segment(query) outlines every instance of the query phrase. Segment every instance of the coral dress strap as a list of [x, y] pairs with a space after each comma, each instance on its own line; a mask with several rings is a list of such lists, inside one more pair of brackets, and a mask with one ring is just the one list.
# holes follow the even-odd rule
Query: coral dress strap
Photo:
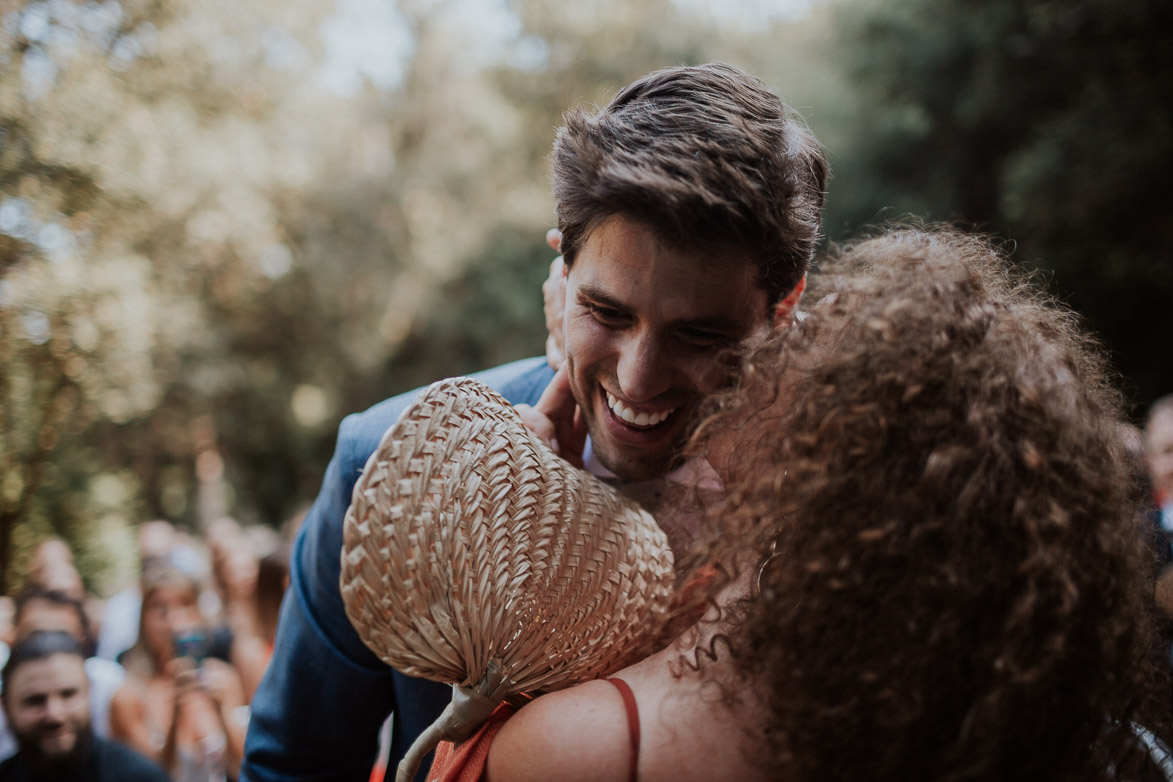
[[640, 728], [638, 710], [634, 695], [628, 684], [621, 679], [609, 678], [605, 680], [617, 688], [624, 702], [631, 747], [629, 781], [638, 782], [638, 759], [640, 743]]
[[[484, 777], [490, 746], [496, 734], [504, 724], [519, 708], [505, 701], [497, 707], [487, 721], [468, 739], [457, 746], [448, 741], [441, 741], [436, 748], [431, 768], [426, 778], [430, 782], [480, 782]], [[389, 769], [389, 773], [394, 774], [394, 769]]]

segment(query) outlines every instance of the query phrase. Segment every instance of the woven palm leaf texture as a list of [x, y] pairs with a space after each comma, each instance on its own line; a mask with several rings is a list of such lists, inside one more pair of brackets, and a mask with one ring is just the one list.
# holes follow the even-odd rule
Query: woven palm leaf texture
[[454, 684], [453, 703], [413, 746], [399, 768], [398, 780], [410, 779], [421, 758], [442, 739], [460, 741], [470, 736], [502, 700], [514, 694], [555, 690], [611, 673], [645, 654], [667, 608], [674, 578], [672, 555], [665, 536], [648, 512], [597, 478], [566, 463], [525, 427], [516, 411], [492, 389], [466, 378], [442, 381], [427, 388], [384, 435], [355, 486], [345, 523], [340, 587], [347, 614], [363, 641], [384, 661], [402, 673]]

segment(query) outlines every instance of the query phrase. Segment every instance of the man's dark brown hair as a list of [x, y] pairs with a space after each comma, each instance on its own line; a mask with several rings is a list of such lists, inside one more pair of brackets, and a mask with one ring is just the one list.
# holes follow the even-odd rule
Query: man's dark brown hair
[[27, 586], [16, 596], [15, 605], [14, 623], [19, 626], [22, 618], [29, 609], [30, 605], [39, 601], [61, 608], [68, 608], [76, 614], [82, 635], [79, 640], [87, 657], [94, 653], [94, 642], [88, 615], [82, 602], [62, 591], [49, 589], [34, 583]]
[[760, 279], [772, 305], [792, 290], [809, 267], [818, 239], [828, 167], [818, 143], [797, 116], [755, 78], [731, 66], [718, 63], [699, 66], [667, 68], [650, 74], [623, 88], [606, 107], [592, 114], [576, 108], [567, 112], [556, 139], [552, 159], [552, 177], [564, 258], [571, 265], [591, 230], [610, 215], [619, 214], [649, 224], [669, 247], [747, 252], [760, 266]]
[[701, 430], [725, 441], [727, 501], [714, 521], [713, 562], [746, 562], [756, 589], [729, 635], [735, 665], [768, 706], [768, 761], [781, 778], [832, 780], [1024, 780], [1131, 779], [1153, 770], [1135, 734], [1135, 722], [1163, 731], [1168, 722], [1168, 661], [1155, 656], [1147, 562], [1125, 446], [1117, 432], [1124, 417], [1100, 350], [1081, 331], [1074, 316], [1015, 275], [1003, 257], [984, 240], [948, 231], [901, 230], [848, 247], [833, 260], [807, 318], [751, 358], [741, 382]]
[[55, 631], [36, 631], [17, 643], [12, 649], [0, 675], [0, 696], [7, 698], [7, 689], [17, 669], [30, 662], [48, 658], [58, 654], [65, 654], [85, 660], [85, 651], [80, 642], [68, 632]]

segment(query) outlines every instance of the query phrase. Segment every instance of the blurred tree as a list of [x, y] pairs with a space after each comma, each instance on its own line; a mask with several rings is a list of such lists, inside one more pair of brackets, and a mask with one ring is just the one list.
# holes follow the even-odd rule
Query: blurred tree
[[313, 498], [341, 415], [429, 379], [539, 352], [544, 344], [539, 288], [550, 254], [541, 237], [554, 220], [544, 165], [561, 113], [570, 103], [602, 101], [628, 80], [658, 66], [716, 58], [735, 60], [750, 28], [731, 29], [722, 46], [713, 35], [717, 17], [673, 0], [556, 2], [552, 0], [335, 0], [260, 0], [246, 5], [218, 0], [0, 0], [0, 557], [0, 589], [11, 589], [35, 540], [53, 532], [72, 541], [92, 588], [104, 590], [133, 563], [127, 526], [159, 516], [197, 527], [219, 512], [278, 526]]
[[[254, 385], [253, 366], [242, 360], [251, 334], [237, 332], [238, 311], [259, 304], [280, 312], [280, 281], [295, 261], [276, 217], [280, 193], [305, 187], [331, 156], [314, 157], [320, 129], [307, 122], [329, 105], [350, 105], [321, 90], [313, 106], [298, 104], [299, 87], [313, 77], [316, 26], [324, 12], [309, 4], [212, 4], [50, 1], [0, 5], [0, 347], [3, 355], [0, 526], [0, 588], [10, 588], [13, 540], [25, 551], [37, 535], [54, 532], [70, 539], [92, 576], [102, 576], [102, 564], [131, 561], [134, 553], [121, 550], [118, 530], [149, 515], [194, 521], [195, 456], [217, 444], [197, 441], [191, 422], [217, 409], [221, 399]], [[336, 112], [340, 131], [354, 125], [346, 112]], [[309, 352], [329, 356], [330, 345]]]
[[905, 2], [865, 0], [838, 4], [841, 50], [858, 87], [859, 105], [851, 139], [842, 148], [829, 204], [828, 225], [850, 231], [876, 220], [908, 213], [975, 226], [1015, 240], [1017, 261], [1047, 271], [1054, 286], [1106, 340], [1137, 404], [1145, 405], [1173, 388], [1173, 362], [1168, 361], [1173, 325], [1163, 314], [1173, 301], [1173, 239], [1163, 225], [1173, 202], [1158, 173], [1173, 169], [1173, 108], [1167, 98], [1173, 83], [1173, 52], [1166, 41], [1173, 22], [1173, 7], [1162, 0], [909, 0]]

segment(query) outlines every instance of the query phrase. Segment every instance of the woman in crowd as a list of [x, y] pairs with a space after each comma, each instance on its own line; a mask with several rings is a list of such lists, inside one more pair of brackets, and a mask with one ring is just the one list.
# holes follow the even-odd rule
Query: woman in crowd
[[215, 522], [209, 534], [209, 547], [212, 557], [212, 573], [220, 598], [230, 640], [230, 660], [240, 674], [246, 697], [250, 700], [265, 672], [272, 657], [281, 602], [288, 583], [289, 544], [282, 534], [260, 525], [243, 528], [233, 520], [224, 518]]
[[726, 499], [707, 521], [708, 542], [696, 557], [697, 573], [711, 573], [710, 614], [661, 652], [604, 680], [539, 697], [507, 720], [501, 712], [474, 738], [456, 748], [442, 744], [430, 779], [547, 780], [1112, 780], [1162, 778], [1160, 744], [1144, 726], [1164, 735], [1169, 691], [1168, 672], [1155, 654], [1150, 586], [1128, 458], [1116, 434], [1123, 415], [1099, 352], [1079, 331], [1071, 315], [1011, 275], [1003, 258], [985, 242], [953, 232], [902, 230], [845, 248], [823, 274], [806, 319], [751, 355], [737, 389], [718, 400], [693, 443], [725, 479]]
[[199, 579], [171, 555], [145, 562], [142, 577], [143, 596], [138, 642], [120, 658], [129, 675], [129, 684], [111, 702], [112, 735], [165, 766], [177, 782], [235, 779], [239, 773], [248, 711], [239, 675], [231, 664], [212, 656], [212, 636], [198, 605], [201, 586]]

